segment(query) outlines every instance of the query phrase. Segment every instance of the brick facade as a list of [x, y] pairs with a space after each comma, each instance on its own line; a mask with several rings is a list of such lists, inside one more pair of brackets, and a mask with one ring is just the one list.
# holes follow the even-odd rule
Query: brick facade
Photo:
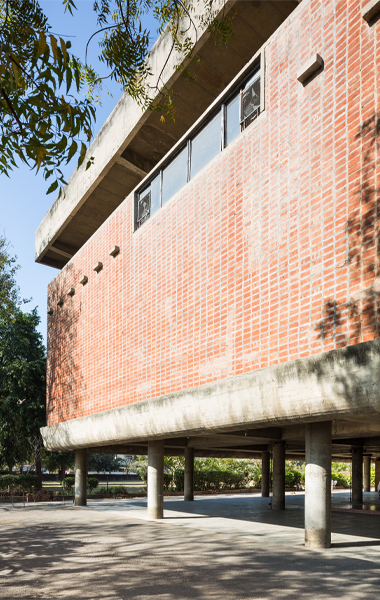
[[[133, 197], [129, 196], [53, 281], [49, 288], [49, 306], [55, 308], [48, 325], [48, 425], [188, 388], [280, 363], [379, 337], [378, 310], [380, 283], [378, 234], [378, 141], [377, 102], [380, 56], [379, 22], [369, 25], [361, 18], [361, 2], [354, 0], [304, 0], [266, 45], [265, 112], [139, 230], [133, 234]], [[324, 59], [324, 69], [304, 86], [297, 81], [297, 70], [317, 51]], [[108, 251], [117, 243], [120, 254], [113, 258]], [[96, 274], [92, 267], [101, 260], [104, 268]], [[78, 284], [82, 274], [89, 276], [87, 285]], [[76, 288], [74, 297], [66, 295], [70, 286]], [[56, 304], [60, 296], [65, 300], [62, 308]]]

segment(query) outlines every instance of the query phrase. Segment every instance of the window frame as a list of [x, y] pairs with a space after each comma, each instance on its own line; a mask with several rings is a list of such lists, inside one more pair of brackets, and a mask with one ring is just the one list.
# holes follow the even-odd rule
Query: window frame
[[[191, 161], [192, 141], [215, 116], [219, 110], [221, 123], [220, 132], [220, 153], [228, 147], [226, 140], [226, 125], [227, 105], [237, 93], [239, 97], [239, 123], [240, 131], [230, 143], [234, 141], [241, 133], [262, 115], [265, 110], [265, 47], [262, 47], [253, 57], [234, 79], [186, 133], [175, 145], [159, 162], [137, 187], [134, 192], [133, 215], [133, 234], [144, 227], [146, 222], [151, 220], [160, 210], [170, 203], [171, 198], [175, 196], [179, 190], [162, 205], [163, 179], [163, 171], [186, 146], [187, 156], [187, 162], [186, 185], [191, 179]], [[260, 106], [258, 114], [248, 126], [242, 127], [242, 104], [243, 98], [242, 93], [247, 82], [252, 79], [258, 70], [260, 74]], [[159, 208], [154, 214], [150, 214], [140, 225], [137, 220], [139, 200], [141, 196], [158, 174], [160, 178], [160, 195]], [[208, 163], [196, 174], [198, 175]]]

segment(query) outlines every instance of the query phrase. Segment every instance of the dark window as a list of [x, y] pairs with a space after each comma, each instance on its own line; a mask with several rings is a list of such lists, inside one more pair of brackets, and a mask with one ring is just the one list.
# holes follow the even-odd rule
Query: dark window
[[241, 125], [242, 129], [246, 128], [253, 120], [255, 120], [260, 113], [260, 70], [258, 70], [246, 83], [241, 94]]
[[148, 219], [150, 215], [151, 201], [151, 194], [150, 189], [140, 194], [138, 201], [137, 222], [139, 227], [143, 223]]

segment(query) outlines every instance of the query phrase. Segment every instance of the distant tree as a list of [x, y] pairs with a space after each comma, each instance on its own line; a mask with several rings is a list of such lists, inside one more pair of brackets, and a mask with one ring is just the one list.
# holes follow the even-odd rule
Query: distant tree
[[74, 452], [53, 452], [45, 451], [43, 455], [43, 465], [51, 472], [59, 472], [59, 479], [62, 481], [65, 477], [65, 472], [66, 468], [73, 469], [75, 462], [75, 456]]
[[12, 318], [0, 318], [0, 457], [8, 466], [10, 473], [16, 464], [25, 463], [32, 453], [37, 473], [39, 468], [40, 456], [36, 456], [37, 449], [42, 447], [40, 431], [40, 427], [46, 424], [45, 410], [46, 394], [46, 373], [45, 350], [42, 341], [42, 336], [37, 330], [40, 319], [35, 308], [29, 313], [23, 313], [20, 309], [16, 309]]
[[19, 291], [16, 281], [16, 275], [18, 268], [17, 259], [9, 253], [9, 244], [4, 236], [0, 235], [0, 319], [4, 320], [12, 317], [20, 304]]
[[94, 471], [98, 473], [103, 472], [110, 472], [119, 470], [122, 465], [123, 459], [117, 458], [113, 455], [107, 454], [88, 454], [88, 471]]

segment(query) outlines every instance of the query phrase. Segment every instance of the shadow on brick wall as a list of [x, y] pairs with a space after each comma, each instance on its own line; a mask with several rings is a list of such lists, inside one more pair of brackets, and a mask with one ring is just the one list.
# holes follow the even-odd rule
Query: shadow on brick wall
[[[333, 298], [324, 300], [322, 320], [315, 327], [319, 338], [324, 344], [329, 346], [334, 343], [336, 348], [373, 339], [379, 336], [378, 311], [380, 287], [378, 280], [380, 273], [379, 221], [378, 214], [380, 207], [379, 190], [376, 186], [376, 153], [379, 148], [380, 120], [374, 115], [363, 123], [355, 138], [355, 145], [358, 145], [358, 166], [357, 175], [358, 179], [357, 190], [353, 192], [355, 202], [349, 213], [345, 228], [348, 245], [346, 260], [334, 268], [344, 267], [349, 269], [350, 295], [341, 302]], [[348, 169], [352, 172], [349, 176], [351, 181], [355, 178], [355, 164], [348, 160]]]
[[[82, 306], [75, 301], [75, 296], [71, 297], [67, 293], [72, 281], [80, 279], [74, 271], [73, 265], [69, 264], [64, 271], [64, 276], [56, 279], [50, 286], [48, 304], [54, 311], [52, 315], [48, 317], [47, 352], [48, 359], [47, 368], [47, 420], [49, 424], [67, 420], [75, 417], [79, 406], [79, 396], [84, 384], [83, 378], [80, 373], [77, 357], [78, 347], [78, 321]], [[58, 307], [57, 303], [60, 297], [63, 301], [63, 305]]]

